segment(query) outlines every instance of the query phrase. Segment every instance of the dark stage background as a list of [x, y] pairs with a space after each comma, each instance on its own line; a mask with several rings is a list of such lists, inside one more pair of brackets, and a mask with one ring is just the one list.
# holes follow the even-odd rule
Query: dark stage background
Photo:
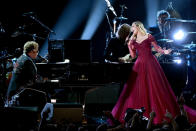
[[[0, 40], [1, 50], [5, 48], [12, 51], [19, 47], [21, 48], [26, 41], [33, 39], [32, 35], [37, 36], [36, 39], [39, 43], [42, 46], [46, 41], [49, 31], [38, 23], [27, 16], [23, 16], [23, 14], [29, 12], [33, 12], [36, 14], [36, 18], [51, 29], [55, 31], [55, 25], [58, 19], [62, 13], [65, 8], [66, 10], [67, 5], [72, 2], [74, 6], [69, 13], [72, 13], [76, 11], [79, 15], [82, 14], [81, 10], [86, 10], [86, 13], [83, 18], [78, 20], [79, 25], [70, 32], [70, 33], [63, 38], [62, 37], [59, 39], [81, 39], [82, 33], [83, 33], [92, 12], [92, 9], [96, 7], [94, 3], [101, 0], [84, 0], [81, 6], [81, 2], [76, 0], [52, 1], [31, 0], [27, 1], [13, 1], [9, 0], [1, 3], [0, 14], [0, 19], [1, 25], [5, 31], [5, 33], [1, 33]], [[131, 24], [132, 21], [138, 20], [142, 21], [147, 28], [155, 26], [156, 20], [155, 16], [157, 10], [166, 9], [168, 2], [172, 1], [174, 7], [181, 15], [183, 19], [191, 20], [196, 19], [196, 16], [194, 15], [196, 2], [193, 0], [179, 0], [181, 1], [173, 0], [163, 0], [165, 1], [158, 0], [153, 2], [153, 0], [116, 0], [111, 0], [111, 4], [112, 4], [118, 16], [120, 16], [120, 5], [125, 5], [128, 9], [124, 10], [123, 16], [128, 18], [128, 20], [122, 21]], [[110, 31], [108, 22], [105, 15], [106, 5], [106, 1], [102, 0], [101, 8], [97, 10], [102, 10], [103, 17], [100, 23], [97, 27], [93, 27], [94, 32], [89, 39], [92, 41], [92, 52], [93, 61], [99, 61], [102, 59], [103, 53], [105, 46], [106, 40]], [[14, 36], [16, 32], [24, 29], [27, 34], [18, 34]], [[70, 26], [76, 26], [71, 23], [63, 27], [64, 32]], [[96, 18], [99, 19], [100, 14], [97, 14], [94, 21], [95, 25], [97, 23]], [[71, 15], [66, 21], [71, 21], [75, 16]], [[58, 32], [56, 32], [56, 38], [53, 39], [58, 39]], [[150, 25], [149, 23], [150, 19], [154, 21]], [[149, 13], [151, 8], [152, 15]]]
[[[51, 88], [52, 92], [56, 88], [61, 88], [57, 92], [59, 91], [55, 97], [60, 99], [67, 100], [66, 102], [82, 102], [86, 101], [86, 110], [90, 115], [91, 111], [100, 115], [103, 110], [111, 110], [117, 100], [123, 84], [124, 78], [131, 68], [130, 64], [122, 66], [120, 64], [102, 65], [98, 62], [103, 62], [103, 55], [107, 40], [110, 36], [110, 27], [105, 13], [107, 8], [105, 0], [58, 0], [54, 1], [38, 0], [16, 0], [5, 0], [0, 5], [0, 84], [0, 97], [2, 92], [5, 94], [7, 87], [2, 89], [5, 85], [6, 73], [10, 71], [10, 70], [4, 70], [6, 60], [9, 55], [11, 60], [16, 54], [16, 48], [22, 48], [25, 42], [30, 40], [34, 40], [38, 42], [40, 46], [40, 52], [43, 57], [48, 53], [48, 39], [59, 40], [64, 42], [74, 40], [72, 48], [70, 52], [75, 52], [78, 50], [87, 51], [84, 48], [89, 46], [81, 46], [86, 41], [80, 42], [80, 40], [91, 40], [91, 45], [89, 50], [93, 64], [85, 66], [79, 63], [71, 67], [73, 71], [71, 76], [74, 81], [69, 85], [66, 80], [64, 86], [57, 83], [45, 85], [46, 89]], [[138, 20], [143, 22], [148, 31], [152, 27], [156, 27], [156, 11], [167, 8], [169, 2], [173, 2], [173, 6], [180, 14], [183, 20], [196, 20], [196, 0], [110, 0], [119, 18], [121, 14], [121, 9], [120, 5], [125, 5], [128, 9], [124, 9], [123, 16], [128, 19], [121, 22], [130, 24], [134, 21]], [[186, 103], [195, 109], [196, 97], [195, 92], [196, 64], [195, 53], [193, 58], [192, 56], [191, 66], [187, 67], [186, 63], [179, 64], [173, 63], [160, 63], [176, 95], [179, 96], [183, 88], [187, 86], [191, 93], [187, 93], [187, 99], [191, 100]], [[60, 69], [66, 68], [65, 66], [57, 68], [59, 65], [49, 69], [54, 69], [55, 74], [64, 76], [67, 74]], [[82, 81], [84, 86], [81, 85], [81, 81], [78, 81], [78, 78], [86, 78], [86, 75], [92, 86], [86, 86], [86, 81]], [[118, 83], [111, 83], [110, 77], [115, 79], [119, 78], [123, 81]], [[54, 74], [48, 70], [43, 66], [42, 73], [52, 75]], [[108, 79], [109, 83], [100, 85], [101, 82]], [[112, 22], [114, 16], [110, 15], [110, 22]], [[189, 81], [188, 85], [185, 85], [188, 76]], [[99, 85], [94, 85], [97, 81]], [[86, 31], [88, 35], [84, 35]], [[76, 45], [80, 43], [80, 47]], [[77, 84], [77, 81], [80, 85], [73, 85]], [[0, 105], [4, 102], [0, 101]], [[53, 31], [56, 33], [51, 33]]]
[[[77, 40], [91, 40], [91, 60], [94, 62], [98, 62], [103, 61], [103, 55], [106, 41], [110, 34], [110, 30], [108, 21], [105, 14], [106, 8], [107, 8], [105, 0], [86, 0], [78, 1], [80, 0], [48, 1], [35, 0], [21, 1], [14, 1], [8, 0], [8, 1], [1, 3], [0, 14], [1, 29], [0, 38], [0, 54], [1, 58], [9, 54], [14, 55], [17, 48], [22, 48], [25, 42], [29, 40], [36, 40], [40, 45], [40, 51], [47, 52], [47, 39], [49, 38], [55, 40], [63, 40], [63, 41], [76, 39]], [[121, 9], [120, 5], [125, 5], [128, 9], [124, 9], [123, 16], [129, 19], [121, 22], [130, 24], [134, 21], [138, 20], [142, 21], [147, 29], [156, 26], [156, 12], [162, 9], [166, 9], [168, 5], [168, 2], [173, 2], [173, 7], [182, 15], [182, 19], [189, 20], [195, 20], [196, 18], [195, 14], [196, 0], [155, 0], [157, 1], [151, 0], [111, 0], [111, 4], [112, 4], [119, 18]], [[93, 9], [97, 9], [100, 13], [95, 14], [94, 19], [90, 24], [89, 20], [92, 16], [93, 13]], [[85, 31], [86, 27], [91, 24], [87, 37], [82, 37]], [[59, 16], [65, 16], [62, 18], [67, 18], [63, 22], [59, 22]], [[61, 23], [62, 27], [58, 24], [59, 28], [58, 29], [56, 25], [57, 23]], [[191, 82], [195, 83], [194, 80], [195, 76], [193, 76]], [[79, 47], [77, 46], [72, 46], [74, 50]], [[84, 50], [81, 45], [78, 49]], [[56, 34], [50, 33], [52, 29]], [[68, 34], [62, 35], [64, 31]], [[194, 66], [192, 71], [196, 72]], [[32, 15], [36, 20], [31, 18]], [[77, 44], [83, 43], [78, 41]], [[68, 9], [68, 7], [72, 7]]]

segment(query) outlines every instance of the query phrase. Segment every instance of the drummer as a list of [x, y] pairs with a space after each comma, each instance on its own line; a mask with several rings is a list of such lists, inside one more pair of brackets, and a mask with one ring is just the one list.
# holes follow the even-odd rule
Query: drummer
[[[155, 32], [157, 34], [153, 34], [153, 35], [158, 42], [159, 45], [163, 48], [169, 48], [172, 46], [170, 45], [173, 41], [174, 40], [170, 39], [171, 37], [169, 31], [170, 33], [170, 24], [167, 20], [167, 19], [174, 18], [179, 18], [177, 19], [181, 18], [180, 14], [173, 8], [172, 3], [173, 2], [169, 2], [167, 7], [166, 10], [159, 10], [157, 13], [157, 23], [159, 31]], [[162, 55], [160, 54], [154, 54], [159, 57], [160, 56]]]
[[[167, 28], [168, 26], [166, 20], [168, 18], [170, 18], [170, 14], [165, 10], [161, 10], [157, 12], [157, 22], [160, 33], [156, 35], [160, 35], [158, 36], [162, 38], [159, 39], [166, 38], [166, 36], [165, 35], [167, 34], [164, 34], [168, 29]], [[156, 39], [156, 36], [155, 37]]]
[[[152, 35], [154, 36], [157, 41], [160, 47], [161, 46], [163, 49], [165, 46], [164, 44], [167, 42], [165, 41], [159, 41], [162, 40], [166, 39], [166, 36], [164, 32], [165, 32], [166, 24], [166, 19], [169, 18], [170, 18], [170, 16], [169, 12], [168, 12], [165, 10], [161, 10], [157, 12], [157, 22], [158, 28], [150, 29], [152, 31]], [[154, 55], [159, 59], [157, 60], [161, 60], [162, 62], [162, 57], [161, 59], [162, 54], [161, 53], [157, 53], [153, 47], [152, 46], [152, 51]]]
[[181, 17], [179, 13], [173, 8], [172, 2], [169, 2], [167, 7], [166, 10], [159, 10], [157, 13], [157, 24], [159, 29], [159, 33], [154, 36], [156, 40], [157, 38], [157, 40], [160, 39], [167, 39], [171, 37], [169, 35], [168, 32], [170, 30], [170, 26], [168, 21], [167, 20], [171, 18], [171, 19], [175, 18], [173, 19], [177, 18], [175, 19], [181, 19]]
[[[157, 20], [158, 30], [160, 31], [156, 31], [159, 33], [153, 34], [153, 35], [157, 41], [160, 47], [161, 46], [163, 48], [170, 48], [170, 45], [169, 45], [171, 41], [167, 38], [169, 38], [168, 33], [165, 33], [169, 31], [169, 23], [167, 21], [168, 18], [170, 18], [170, 15], [168, 11], [164, 10], [161, 10], [157, 12]], [[163, 61], [165, 62], [167, 58], [164, 58], [167, 56], [163, 56], [161, 53], [157, 53], [157, 51], [154, 55], [158, 58], [159, 61]], [[152, 51], [154, 50], [152, 47]]]

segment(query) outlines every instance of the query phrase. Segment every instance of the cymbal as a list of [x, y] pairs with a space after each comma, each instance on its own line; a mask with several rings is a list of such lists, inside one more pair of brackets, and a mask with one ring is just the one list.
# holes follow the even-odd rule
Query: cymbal
[[11, 36], [12, 37], [17, 37], [24, 34], [23, 32], [18, 31], [14, 32]]
[[183, 54], [188, 54], [192, 53], [195, 54], [196, 52], [196, 50], [190, 49], [179, 49], [174, 53]]
[[192, 23], [196, 23], [196, 20], [186, 20], [173, 18], [167, 18], [164, 20], [172, 22], [185, 22]]
[[170, 43], [174, 41], [175, 40], [167, 39], [160, 39], [156, 41], [161, 42], [165, 42]]
[[123, 17], [115, 17], [115, 19], [120, 20], [127, 20], [129, 18]]
[[196, 46], [196, 44], [190, 43], [192, 44], [187, 44], [182, 46], [185, 48], [190, 48], [188, 49], [195, 48]]
[[38, 36], [35, 34], [28, 34], [30, 33], [15, 31], [17, 32], [15, 32], [10, 36], [13, 37], [17, 37], [21, 35], [31, 36], [32, 37], [37, 39], [41, 39], [44, 40], [45, 38]]

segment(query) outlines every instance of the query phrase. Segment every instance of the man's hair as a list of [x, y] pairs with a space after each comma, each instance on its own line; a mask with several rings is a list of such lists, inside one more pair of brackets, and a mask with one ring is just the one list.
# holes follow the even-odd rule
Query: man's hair
[[169, 19], [170, 17], [170, 15], [168, 11], [164, 10], [161, 10], [157, 12], [157, 18], [158, 18], [163, 15], [167, 15]]
[[34, 49], [38, 48], [38, 43], [37, 43], [34, 41], [27, 41], [24, 45], [23, 51], [24, 53], [28, 53]]
[[125, 40], [128, 35], [130, 34], [131, 30], [131, 28], [129, 24], [123, 23], [125, 24], [123, 24], [120, 26], [119, 27], [116, 35], [117, 35], [118, 38]]

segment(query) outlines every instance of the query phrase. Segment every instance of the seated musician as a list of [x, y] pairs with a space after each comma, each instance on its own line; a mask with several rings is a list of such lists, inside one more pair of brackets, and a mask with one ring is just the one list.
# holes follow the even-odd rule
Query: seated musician
[[[173, 2], [169, 2], [167, 8], [164, 10], [159, 10], [157, 13], [157, 23], [158, 27], [157, 29], [155, 28], [151, 28], [150, 31], [152, 31], [152, 34], [159, 43], [157, 44], [163, 48], [168, 48], [168, 46], [170, 46], [168, 42], [169, 41], [173, 41], [171, 40], [170, 40], [172, 36], [171, 35], [172, 32], [170, 32], [171, 28], [170, 22], [167, 21], [167, 19], [172, 18], [181, 18], [180, 14], [173, 8], [172, 3]], [[160, 60], [161, 60], [166, 57], [167, 57], [169, 56], [164, 56], [159, 53], [156, 53], [155, 56]], [[169, 40], [168, 41], [163, 41], [165, 40]], [[153, 51], [154, 51], [153, 47], [152, 50]]]
[[[35, 60], [39, 52], [38, 50], [39, 44], [34, 41], [29, 41], [24, 44], [23, 53], [17, 60], [14, 66], [12, 77], [9, 84], [7, 92], [7, 102], [5, 106], [15, 106], [12, 100], [13, 96], [14, 96], [23, 92], [28, 93], [34, 92], [30, 95], [37, 95], [39, 96], [35, 98], [33, 98], [34, 100], [27, 102], [25, 103], [29, 105], [34, 102], [35, 105], [35, 101], [39, 102], [38, 105], [44, 106], [46, 101], [45, 93], [41, 91], [34, 89], [35, 87], [35, 83], [37, 75], [37, 70], [36, 66], [33, 61], [34, 58]], [[23, 96], [29, 96], [23, 94]], [[26, 98], [26, 100], [31, 100], [27, 98]], [[40, 99], [42, 100], [37, 100]], [[41, 106], [40, 108], [42, 108]], [[25, 104], [24, 105], [25, 107]]]
[[[130, 57], [126, 54], [130, 54], [129, 53], [128, 47], [126, 42], [128, 39], [130, 32], [130, 25], [129, 25], [125, 23], [120, 26], [119, 27], [116, 33], [116, 37], [111, 38], [108, 44], [108, 46], [107, 44], [104, 52], [104, 56], [105, 62], [122, 62], [128, 59], [130, 59]], [[125, 56], [127, 57], [124, 57]]]
[[169, 2], [169, 3], [166, 9], [165, 10], [161, 10], [157, 11], [157, 19], [156, 17], [158, 27], [157, 29], [152, 27], [149, 29], [152, 33], [152, 34], [155, 38], [156, 40], [160, 39], [164, 39], [169, 37], [168, 34], [169, 36], [168, 31], [170, 30], [170, 26], [168, 20], [169, 19], [181, 18], [181, 17], [177, 11], [173, 8], [172, 3], [173, 2]]

